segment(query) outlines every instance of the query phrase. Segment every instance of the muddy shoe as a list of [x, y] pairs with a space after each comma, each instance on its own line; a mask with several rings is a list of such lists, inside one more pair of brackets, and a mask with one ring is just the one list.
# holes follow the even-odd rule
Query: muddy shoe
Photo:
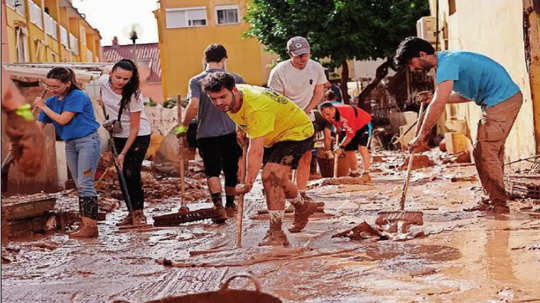
[[146, 225], [147, 223], [146, 217], [143, 212], [143, 210], [136, 210], [133, 212], [132, 221], [132, 225]]
[[351, 177], [360, 177], [360, 172], [358, 171], [351, 171], [349, 175]]
[[289, 242], [285, 233], [280, 229], [274, 229], [270, 228], [263, 239], [258, 245], [261, 246], [289, 246]]
[[509, 206], [501, 204], [496, 204], [496, 206], [495, 204], [491, 210], [493, 213], [500, 214], [509, 214], [510, 212]]
[[124, 226], [131, 225], [133, 224], [132, 215], [131, 213], [128, 213], [128, 215], [118, 223], [116, 223], [116, 226]]
[[213, 208], [218, 212], [218, 216], [212, 219], [213, 223], [220, 224], [226, 223], [225, 222], [227, 218], [227, 212], [224, 207], [220, 207], [218, 208]]
[[291, 233], [296, 233], [301, 231], [307, 224], [311, 215], [317, 211], [318, 203], [305, 201], [303, 205], [299, 206], [295, 209], [293, 226], [288, 229]]
[[462, 210], [468, 212], [477, 211], [488, 211], [492, 209], [492, 205], [487, 202], [488, 201], [481, 200], [477, 205], [470, 208], [466, 208]]
[[98, 234], [97, 221], [89, 218], [87, 217], [82, 217], [81, 220], [81, 226], [78, 230], [74, 232], [69, 234], [70, 239], [71, 238], [93, 238], [98, 237]]
[[370, 182], [372, 181], [370, 175], [367, 173], [363, 173], [365, 174], [362, 174], [360, 178], [362, 180], [360, 181], [366, 182]]
[[299, 193], [302, 198], [304, 201], [308, 201], [313, 202], [313, 199], [307, 195], [307, 193], [303, 191], [300, 191]]
[[237, 208], [236, 205], [233, 204], [232, 206], [226, 206], [225, 209], [227, 217], [230, 218], [235, 217], [237, 212]]

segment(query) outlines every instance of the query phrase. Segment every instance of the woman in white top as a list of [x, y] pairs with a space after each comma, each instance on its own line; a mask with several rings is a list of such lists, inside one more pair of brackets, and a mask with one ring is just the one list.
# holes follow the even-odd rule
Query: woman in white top
[[[144, 112], [144, 107], [139, 87], [140, 82], [138, 70], [134, 62], [128, 59], [122, 59], [114, 65], [109, 75], [104, 75], [99, 79], [102, 101], [110, 118], [120, 121], [121, 129], [115, 128], [111, 134], [118, 154], [117, 161], [123, 172], [127, 183], [127, 189], [133, 209], [128, 209], [129, 215], [116, 225], [139, 225], [147, 223], [143, 212], [144, 202], [144, 193], [142, 188], [141, 175], [142, 163], [150, 143], [151, 127], [149, 121]], [[121, 188], [124, 196], [127, 196], [123, 188]]]

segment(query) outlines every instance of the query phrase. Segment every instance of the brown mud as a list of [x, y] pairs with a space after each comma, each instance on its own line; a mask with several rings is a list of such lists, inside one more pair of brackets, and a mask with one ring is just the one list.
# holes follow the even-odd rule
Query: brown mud
[[[259, 181], [246, 197], [242, 248], [235, 249], [235, 219], [229, 219], [224, 225], [213, 225], [210, 220], [188, 223], [181, 226], [120, 231], [115, 225], [127, 212], [121, 201], [115, 208], [112, 202], [106, 220], [98, 223], [100, 234], [97, 239], [71, 240], [65, 232], [54, 232], [38, 238], [4, 243], [2, 253], [2, 302], [110, 302], [120, 298], [132, 302], [140, 302], [172, 296], [214, 291], [230, 276], [247, 271], [260, 280], [262, 291], [288, 302], [540, 302], [540, 222], [537, 202], [529, 200], [510, 201], [511, 214], [497, 216], [461, 210], [474, 205], [481, 192], [472, 166], [441, 165], [437, 154], [429, 156], [437, 161], [437, 165], [412, 171], [406, 209], [424, 212], [424, 225], [419, 227], [426, 237], [408, 239], [375, 241], [332, 236], [364, 223], [372, 225], [379, 211], [398, 209], [404, 175], [398, 168], [404, 160], [404, 155], [385, 153], [380, 155], [386, 161], [373, 164], [380, 172], [371, 174], [372, 180], [369, 184], [348, 184], [326, 185], [315, 181], [307, 192], [314, 200], [325, 202], [324, 213], [316, 214], [303, 231], [293, 235], [285, 230], [292, 222], [292, 215], [285, 216], [284, 229], [291, 244], [289, 248], [257, 247], [268, 227], [268, 222], [258, 217], [258, 210], [266, 208]], [[149, 199], [145, 211], [148, 218], [178, 210], [179, 204], [178, 190], [170, 188], [159, 197]], [[66, 195], [58, 199], [57, 206], [66, 211], [77, 209], [76, 196]], [[157, 183], [151, 187], [157, 189], [162, 184], [176, 185], [178, 178], [154, 177]], [[235, 279], [230, 288], [252, 289], [251, 283]], [[206, 197], [189, 204], [190, 209], [209, 207]], [[206, 191], [204, 186], [193, 185], [192, 189]], [[190, 252], [211, 251], [191, 256]]]

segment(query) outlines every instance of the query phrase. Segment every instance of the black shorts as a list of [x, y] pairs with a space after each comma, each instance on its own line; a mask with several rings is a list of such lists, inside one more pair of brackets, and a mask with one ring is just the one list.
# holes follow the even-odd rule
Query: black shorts
[[[365, 125], [364, 127], [358, 130], [355, 134], [355, 135], [349, 144], [343, 148], [346, 151], [356, 151], [358, 148], [358, 146], [366, 146], [369, 138], [369, 129], [368, 125]], [[342, 132], [340, 136], [340, 140], [342, 140], [345, 135], [345, 132]]]
[[289, 166], [293, 169], [297, 169], [300, 158], [305, 154], [305, 152], [312, 149], [314, 145], [314, 135], [302, 141], [282, 141], [278, 142], [271, 147], [264, 149], [263, 163], [265, 164], [269, 162]]
[[238, 183], [237, 177], [238, 167], [238, 161], [242, 153], [242, 149], [238, 144], [236, 138], [236, 133], [232, 133], [226, 135], [215, 137], [197, 139], [197, 143], [199, 148], [199, 152], [203, 160], [205, 171], [207, 178], [220, 176], [222, 169], [225, 176], [225, 186], [230, 187], [235, 187]]

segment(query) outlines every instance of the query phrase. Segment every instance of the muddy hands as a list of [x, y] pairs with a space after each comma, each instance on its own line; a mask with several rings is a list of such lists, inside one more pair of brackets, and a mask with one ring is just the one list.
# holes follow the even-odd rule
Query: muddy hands
[[9, 111], [7, 114], [6, 132], [12, 143], [15, 160], [20, 167], [23, 173], [30, 176], [37, 174], [40, 169], [44, 154], [44, 134], [35, 121], [29, 121], [18, 115], [13, 111]]

